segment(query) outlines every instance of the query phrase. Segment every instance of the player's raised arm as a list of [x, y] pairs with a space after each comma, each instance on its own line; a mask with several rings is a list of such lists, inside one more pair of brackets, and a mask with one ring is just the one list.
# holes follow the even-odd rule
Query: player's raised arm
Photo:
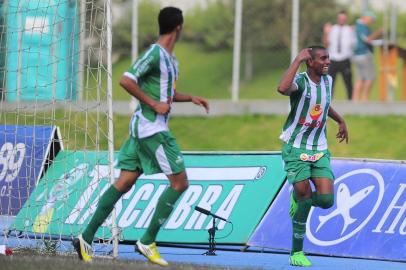
[[207, 100], [201, 97], [187, 94], [183, 94], [176, 91], [174, 97], [174, 101], [177, 102], [191, 102], [195, 104], [196, 105], [204, 107], [206, 111], [206, 113], [209, 113], [209, 104]]
[[296, 91], [297, 90], [297, 86], [293, 83], [294, 78], [299, 68], [301, 63], [306, 60], [311, 58], [310, 51], [309, 53], [310, 48], [305, 48], [299, 53], [284, 74], [277, 88], [278, 92], [284, 95], [290, 96], [292, 92]]

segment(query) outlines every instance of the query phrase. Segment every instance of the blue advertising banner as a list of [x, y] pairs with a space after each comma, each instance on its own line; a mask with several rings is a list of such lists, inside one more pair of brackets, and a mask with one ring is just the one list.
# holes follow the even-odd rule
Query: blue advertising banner
[[51, 140], [56, 128], [52, 126], [28, 126], [0, 125], [0, 215], [8, 215], [12, 216], [16, 215], [29, 196], [41, 174], [47, 153], [49, 149]]
[[[395, 260], [406, 261], [406, 164], [402, 163], [352, 161], [346, 160], [333, 160], [332, 164], [334, 173], [336, 177], [335, 184], [335, 205], [329, 209], [312, 208], [307, 223], [307, 235], [304, 245], [304, 250], [310, 253], [341, 256]], [[279, 194], [249, 241], [248, 245], [279, 249], [290, 250], [292, 229], [289, 213], [289, 199], [290, 185], [285, 183]]]

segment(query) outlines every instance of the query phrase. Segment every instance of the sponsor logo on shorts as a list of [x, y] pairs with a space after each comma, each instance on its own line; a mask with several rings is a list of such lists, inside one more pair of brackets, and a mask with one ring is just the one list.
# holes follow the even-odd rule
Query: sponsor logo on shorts
[[313, 155], [309, 155], [305, 153], [300, 154], [300, 159], [303, 161], [315, 162], [319, 160], [320, 158], [324, 156], [324, 153], [322, 152], [318, 153], [317, 153]]

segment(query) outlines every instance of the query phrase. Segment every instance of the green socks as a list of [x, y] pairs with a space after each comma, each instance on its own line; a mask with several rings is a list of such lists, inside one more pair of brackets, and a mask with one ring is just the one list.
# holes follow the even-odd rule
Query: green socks
[[115, 204], [119, 200], [123, 193], [120, 192], [112, 185], [102, 196], [99, 201], [97, 208], [90, 222], [82, 234], [83, 239], [88, 243], [91, 244], [92, 241], [97, 230], [109, 215], [113, 209]]
[[151, 222], [142, 238], [140, 239], [141, 243], [145, 245], [149, 245], [153, 243], [159, 230], [163, 223], [164, 223], [171, 213], [174, 205], [182, 193], [177, 191], [170, 187], [168, 187], [162, 194], [159, 199], [154, 213]]
[[292, 249], [291, 254], [303, 250], [303, 243], [306, 232], [306, 221], [312, 205], [312, 199], [310, 198], [308, 199], [300, 200], [296, 202], [297, 208], [292, 218], [293, 232], [292, 245]]
[[[175, 190], [170, 187], [163, 192], [158, 201], [156, 209], [150, 224], [141, 240], [142, 243], [148, 245], [154, 242], [157, 234], [161, 226], [166, 220], [171, 213], [174, 205], [182, 193]], [[90, 222], [81, 235], [85, 241], [90, 244], [93, 240], [95, 234], [97, 230], [110, 214], [114, 207], [117, 201], [121, 198], [122, 194], [112, 185], [102, 196], [99, 201], [97, 208]]]
[[291, 194], [291, 205], [290, 214], [292, 218], [293, 229], [292, 248], [291, 254], [298, 252], [303, 250], [303, 242], [306, 232], [306, 224], [309, 213], [312, 205], [326, 209], [331, 207], [334, 203], [334, 194], [321, 194], [319, 195], [314, 192], [312, 194], [312, 198], [297, 201], [295, 194]]

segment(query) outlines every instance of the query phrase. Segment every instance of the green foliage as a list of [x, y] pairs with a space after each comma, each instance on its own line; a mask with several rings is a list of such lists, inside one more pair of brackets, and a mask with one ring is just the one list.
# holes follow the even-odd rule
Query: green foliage
[[[286, 24], [287, 18], [286, 14], [289, 14], [285, 2], [292, 2], [290, 1], [284, 1], [278, 0], [274, 1], [260, 0], [254, 0], [250, 1], [244, 1], [243, 12], [243, 25], [242, 32], [244, 47], [251, 46], [255, 49], [262, 48], [271, 48], [280, 47], [287, 43], [290, 39], [286, 31], [290, 26]], [[278, 39], [282, 36], [286, 36], [286, 39]], [[283, 20], [285, 24], [280, 24], [281, 20]], [[283, 35], [279, 35], [279, 33], [283, 33]]]
[[[270, 50], [283, 51], [290, 47], [291, 38], [289, 33], [291, 32], [290, 16], [292, 7], [290, 1], [276, 0], [272, 1], [266, 0], [252, 0], [248, 1], [244, 1], [242, 24], [242, 45], [244, 78], [248, 81], [252, 79], [254, 74], [258, 71], [256, 62], [262, 59], [257, 55], [263, 55], [263, 51]], [[199, 7], [187, 15], [184, 31], [185, 40], [201, 43], [206, 50], [231, 48], [233, 40], [234, 30], [234, 17], [235, 5], [234, 1], [216, 1], [205, 9]], [[322, 29], [323, 24], [330, 19], [335, 17], [335, 7], [339, 7], [334, 3], [321, 0], [301, 1], [301, 19], [300, 44], [307, 44], [321, 43]], [[289, 57], [282, 62], [277, 62], [270, 58], [269, 63], [289, 64]]]
[[[271, 49], [285, 47], [290, 47], [292, 1], [276, 0], [272, 1], [264, 0], [252, 0], [244, 2], [243, 27], [243, 34], [245, 43], [252, 43], [255, 48], [264, 48]], [[300, 41], [300, 46], [307, 46], [308, 44], [321, 43], [322, 27], [326, 21], [335, 20], [336, 13], [339, 7], [334, 1], [314, 0], [312, 1], [300, 1], [300, 33], [299, 37]]]
[[406, 13], [399, 13], [397, 19], [398, 19], [397, 26], [398, 24], [397, 33], [397, 45], [401, 47], [406, 49]]
[[205, 8], [198, 7], [185, 14], [185, 23], [183, 31], [183, 35], [186, 40], [192, 41], [204, 45], [206, 49], [212, 50], [217, 49], [231, 48], [233, 43], [234, 15], [232, 9], [222, 1], [217, 1]]
[[[291, 7], [291, 1], [277, 0], [251, 0], [244, 2], [242, 23], [243, 47], [252, 46], [254, 50], [261, 48], [269, 49], [286, 47], [290, 47], [290, 37], [291, 25], [290, 21], [292, 5]], [[228, 48], [232, 46], [234, 30], [234, 17], [235, 5], [234, 1], [216, 1], [205, 9], [198, 7], [194, 10], [188, 13], [186, 17], [184, 33], [186, 40], [198, 42], [202, 44], [208, 49]], [[301, 1], [300, 12], [300, 21], [301, 29], [300, 34], [301, 40], [301, 44], [316, 43], [320, 43], [323, 23], [335, 18], [336, 13], [340, 6], [333, 1], [315, 0], [313, 1]]]
[[[157, 39], [159, 31], [157, 21], [157, 16], [159, 12], [160, 7], [155, 2], [144, 0], [139, 3], [138, 18], [138, 37], [139, 47], [142, 49], [147, 47]], [[121, 18], [113, 27], [113, 53], [117, 53], [122, 57], [130, 57], [131, 55], [132, 39], [131, 41], [132, 35], [131, 25], [132, 23], [132, 10], [129, 8], [126, 12]]]
[[54, 255], [56, 254], [58, 249], [60, 245], [60, 241], [56, 240], [48, 239], [44, 239], [43, 242], [43, 248], [41, 249], [41, 253], [48, 255]]
[[[175, 46], [175, 52], [180, 64], [180, 77], [177, 83], [178, 91], [206, 97], [210, 99], [230, 99], [231, 72], [232, 70], [232, 50], [225, 50], [207, 51], [197, 44], [181, 42]], [[290, 53], [288, 48], [270, 50], [259, 50], [254, 56], [254, 65], [255, 71], [253, 75], [253, 79], [248, 81], [241, 81], [240, 88], [240, 95], [241, 99], [283, 99], [284, 97], [276, 92], [276, 88], [283, 73], [289, 64]], [[118, 82], [124, 71], [128, 69], [132, 61], [128, 58], [115, 63], [113, 67], [113, 97], [117, 100], [129, 100], [129, 94], [119, 86]], [[341, 75], [339, 75], [336, 80], [334, 100], [346, 100], [345, 89]], [[375, 81], [371, 94], [371, 100], [379, 100], [379, 83]], [[402, 93], [400, 89], [394, 92], [395, 100], [400, 100]], [[378, 69], [379, 65], [378, 56], [375, 60]], [[399, 85], [402, 86], [402, 78], [400, 77]]]
[[[316, 0], [312, 1], [301, 1], [300, 12], [300, 33], [299, 38], [300, 46], [304, 47], [316, 44], [321, 44], [323, 30], [323, 26], [326, 22], [330, 22], [335, 23], [337, 13], [340, 8], [334, 1]], [[290, 3], [292, 1], [286, 1]]]
[[42, 239], [38, 239], [35, 246], [27, 247], [15, 248], [13, 249], [13, 253], [20, 257], [25, 255], [30, 256], [36, 255], [37, 256], [39, 255], [54, 256], [58, 254], [58, 250], [61, 246], [61, 242], [58, 240], [48, 239], [44, 238]]

